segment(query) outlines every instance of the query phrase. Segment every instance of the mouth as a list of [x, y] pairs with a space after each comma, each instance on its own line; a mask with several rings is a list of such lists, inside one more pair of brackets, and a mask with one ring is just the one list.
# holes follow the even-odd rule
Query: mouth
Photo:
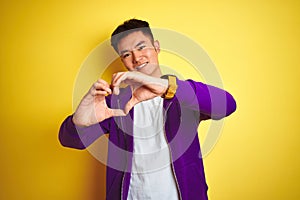
[[146, 63], [144, 63], [140, 65], [135, 68], [137, 70], [139, 70], [145, 67], [148, 63], [147, 61]]

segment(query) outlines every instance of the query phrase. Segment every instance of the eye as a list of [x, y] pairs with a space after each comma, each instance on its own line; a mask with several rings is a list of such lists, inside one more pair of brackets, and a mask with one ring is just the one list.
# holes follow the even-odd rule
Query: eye
[[126, 58], [130, 56], [130, 53], [126, 53], [121, 55], [122, 58]]
[[138, 50], [142, 50], [147, 46], [144, 45], [142, 45], [138, 47]]

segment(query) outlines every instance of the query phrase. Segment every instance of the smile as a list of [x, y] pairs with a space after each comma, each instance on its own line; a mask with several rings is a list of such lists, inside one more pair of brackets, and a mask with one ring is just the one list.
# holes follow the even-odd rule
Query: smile
[[147, 61], [146, 63], [144, 63], [140, 65], [135, 68], [137, 70], [139, 70], [146, 66], [148, 63]]

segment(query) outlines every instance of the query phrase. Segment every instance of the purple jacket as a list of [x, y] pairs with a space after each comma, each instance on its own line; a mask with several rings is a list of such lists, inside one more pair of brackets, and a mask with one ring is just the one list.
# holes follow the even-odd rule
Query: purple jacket
[[[169, 147], [172, 160], [172, 167], [179, 194], [181, 200], [207, 200], [207, 187], [197, 131], [199, 123], [203, 120], [212, 119], [217, 120], [229, 115], [236, 110], [236, 104], [234, 98], [227, 92], [221, 89], [198, 82], [190, 80], [185, 81], [177, 80], [178, 87], [175, 98], [168, 100], [164, 100], [163, 104], [165, 121], [165, 134]], [[97, 124], [84, 128], [76, 128], [72, 120], [72, 116], [67, 117], [61, 126], [59, 134], [59, 140], [63, 146], [79, 149], [84, 149], [105, 133], [109, 133], [109, 137], [106, 188], [106, 199], [111, 200], [126, 200], [128, 193], [131, 175], [130, 171], [132, 163], [133, 141], [133, 108], [128, 116], [122, 117], [115, 117], [107, 119]], [[119, 96], [112, 95], [107, 97], [107, 105], [112, 108], [123, 108], [132, 95], [129, 89], [125, 89]]]

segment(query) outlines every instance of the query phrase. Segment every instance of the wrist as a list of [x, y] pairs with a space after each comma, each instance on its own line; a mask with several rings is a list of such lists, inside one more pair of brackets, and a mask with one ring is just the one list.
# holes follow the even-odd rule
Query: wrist
[[163, 87], [164, 88], [161, 95], [164, 95], [167, 91], [169, 86], [169, 82], [168, 79], [160, 79], [161, 84]]
[[163, 80], [167, 80], [168, 84], [167, 88], [166, 88], [165, 92], [162, 97], [166, 99], [171, 99], [175, 96], [177, 89], [178, 85], [177, 87], [177, 80], [176, 76], [172, 75], [165, 75], [161, 77]]
[[72, 121], [75, 126], [78, 127], [83, 127], [81, 128], [85, 127], [88, 127], [89, 125], [88, 124], [84, 124], [78, 120], [77, 119], [76, 112], [75, 112], [72, 117]]

